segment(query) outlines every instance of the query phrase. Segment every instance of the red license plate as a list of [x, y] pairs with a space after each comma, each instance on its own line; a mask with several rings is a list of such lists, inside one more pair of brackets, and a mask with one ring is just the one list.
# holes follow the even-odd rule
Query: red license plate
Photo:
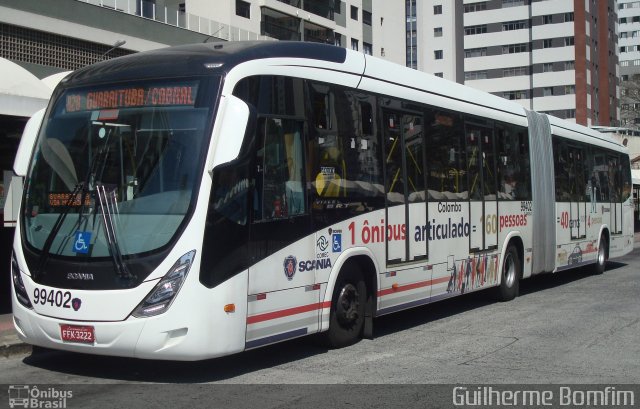
[[84, 326], [61, 324], [61, 339], [66, 342], [82, 343], [93, 344], [95, 341], [95, 334], [93, 326]]

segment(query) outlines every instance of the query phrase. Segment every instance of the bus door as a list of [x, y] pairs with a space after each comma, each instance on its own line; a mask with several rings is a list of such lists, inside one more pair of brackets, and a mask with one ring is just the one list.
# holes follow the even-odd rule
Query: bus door
[[292, 334], [296, 331], [316, 331], [318, 323], [318, 312], [313, 310], [297, 316], [297, 320], [285, 319], [268, 319], [260, 320], [251, 317], [263, 317], [266, 313], [317, 304], [319, 300], [319, 291], [310, 291], [315, 281], [315, 269], [317, 265], [315, 254], [316, 241], [311, 229], [311, 218], [305, 194], [305, 126], [303, 120], [286, 118], [264, 117], [258, 119], [256, 134], [255, 186], [252, 192], [252, 218], [250, 246], [252, 265], [249, 269], [249, 290], [247, 340], [247, 347], [257, 346], [274, 336], [284, 334]]
[[621, 192], [622, 188], [621, 167], [619, 157], [612, 155], [608, 155], [608, 176], [609, 186], [610, 208], [610, 226], [612, 234], [622, 234], [622, 196]]
[[473, 252], [496, 249], [498, 242], [497, 234], [498, 230], [496, 166], [493, 128], [486, 125], [467, 122], [465, 126], [467, 161], [467, 172], [469, 180], [469, 217], [471, 225], [469, 251]]
[[585, 153], [583, 149], [579, 147], [568, 145], [568, 158], [569, 176], [571, 180], [570, 209], [569, 219], [571, 239], [575, 240], [586, 238], [587, 217], [586, 212], [586, 194], [587, 184], [585, 166], [587, 166]]
[[427, 222], [426, 191], [425, 186], [423, 121], [421, 116], [391, 111], [383, 111], [385, 151], [385, 168], [386, 180], [385, 184], [386, 202], [386, 253], [387, 265], [416, 261], [427, 258], [427, 246], [428, 240], [414, 240], [414, 232], [417, 226], [425, 226]]

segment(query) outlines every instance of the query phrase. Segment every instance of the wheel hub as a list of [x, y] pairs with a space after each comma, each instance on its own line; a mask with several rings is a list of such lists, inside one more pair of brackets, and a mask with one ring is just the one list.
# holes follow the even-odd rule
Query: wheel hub
[[342, 288], [338, 297], [336, 308], [336, 315], [338, 320], [342, 326], [348, 326], [353, 324], [359, 319], [359, 295], [355, 286], [349, 283]]

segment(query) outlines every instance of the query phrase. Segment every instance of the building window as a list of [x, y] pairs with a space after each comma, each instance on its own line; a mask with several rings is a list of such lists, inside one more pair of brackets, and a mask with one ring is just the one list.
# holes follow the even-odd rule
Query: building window
[[573, 46], [574, 44], [574, 37], [566, 37], [564, 41], [566, 47], [567, 46]]
[[627, 23], [627, 18], [625, 17], [623, 17], [619, 19], [619, 24], [623, 24]]
[[545, 72], [553, 72], [553, 63], [543, 63], [542, 67], [542, 71]]
[[519, 53], [523, 52], [527, 52], [527, 44], [525, 43], [522, 43], [518, 44], [504, 45], [502, 48], [502, 53], [505, 54]]
[[465, 49], [465, 58], [471, 58], [475, 57], [486, 56], [487, 54], [487, 49], [488, 48], [485, 47], [481, 48]]
[[371, 44], [364, 42], [363, 43], [363, 52], [368, 55], [373, 55], [373, 49], [372, 44]]
[[481, 2], [479, 3], [465, 4], [464, 7], [464, 13], [469, 13], [474, 12], [483, 11], [487, 9], [487, 2]]
[[435, 50], [434, 53], [434, 57], [436, 60], [440, 60], [443, 59], [443, 50]]
[[339, 33], [334, 33], [334, 45], [339, 46], [337, 47], [342, 47], [342, 35]]
[[553, 43], [552, 40], [553, 39], [544, 39], [543, 42], [543, 48], [551, 48]]
[[575, 62], [573, 61], [565, 61], [564, 65], [564, 69], [567, 70], [574, 70], [575, 68]]
[[519, 76], [528, 75], [529, 72], [528, 67], [514, 67], [512, 68], [507, 68], [503, 69], [503, 77], [508, 77]]
[[552, 24], [553, 22], [553, 16], [551, 15], [544, 15], [543, 18], [543, 24]]
[[575, 85], [566, 85], [565, 88], [565, 95], [574, 94], [575, 94]]
[[503, 8], [520, 6], [525, 5], [525, 0], [502, 0], [502, 6]]
[[507, 99], [512, 100], [526, 99], [527, 95], [526, 91], [522, 90], [517, 90], [519, 91], [508, 91], [503, 93], [503, 97]]
[[443, 78], [443, 72], [438, 72], [434, 74], [434, 75], [438, 77]]
[[465, 72], [465, 80], [472, 80], [487, 79], [487, 72], [486, 70], [483, 70], [479, 71], [475, 71]]
[[438, 15], [442, 14], [442, 5], [434, 5], [433, 7], [434, 11], [434, 15]]
[[362, 14], [363, 16], [363, 24], [371, 26], [372, 24], [372, 13], [368, 11], [363, 10]]
[[623, 46], [619, 47], [620, 54], [621, 53], [627, 52], [626, 51], [626, 47], [624, 46]]
[[236, 15], [242, 17], [249, 19], [250, 19], [250, 3], [242, 0], [236, 0]]
[[565, 111], [565, 118], [574, 118], [576, 117], [576, 113], [575, 109], [568, 109], [566, 110]]
[[543, 90], [543, 96], [553, 96], [553, 87], [544, 87]]
[[354, 6], [351, 6], [351, 19], [356, 20], [357, 22], [358, 18], [358, 7]]
[[353, 39], [352, 37], [351, 42], [351, 49], [357, 51], [358, 51], [359, 45], [359, 43], [357, 39]]
[[523, 29], [527, 28], [527, 26], [526, 21], [522, 20], [518, 20], [520, 21], [515, 21], [507, 22], [502, 24], [502, 31], [509, 31]]
[[567, 12], [569, 13], [564, 13], [564, 21], [567, 22], [573, 22], [574, 20], [574, 13], [572, 12]]
[[434, 37], [442, 37], [443, 33], [443, 31], [442, 27], [437, 27], [435, 28], [434, 29]]
[[474, 25], [476, 26], [471, 26], [465, 27], [465, 35], [471, 35], [482, 34], [487, 32], [487, 25]]

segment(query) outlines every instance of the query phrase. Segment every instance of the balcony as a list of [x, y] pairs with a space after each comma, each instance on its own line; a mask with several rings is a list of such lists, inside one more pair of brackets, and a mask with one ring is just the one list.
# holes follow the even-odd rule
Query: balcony
[[278, 1], [292, 6], [298, 8], [300, 8], [308, 12], [333, 21], [334, 19], [334, 13], [337, 2], [337, 7], [339, 7], [339, 1], [329, 0], [331, 1], [321, 0], [278, 0]]

